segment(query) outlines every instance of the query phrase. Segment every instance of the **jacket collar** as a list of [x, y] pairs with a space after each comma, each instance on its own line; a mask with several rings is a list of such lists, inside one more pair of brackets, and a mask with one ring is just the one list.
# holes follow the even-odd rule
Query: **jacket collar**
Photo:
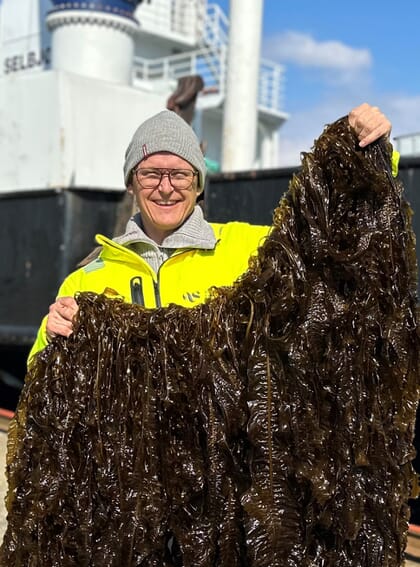
[[151, 239], [146, 235], [142, 227], [141, 217], [139, 213], [136, 214], [128, 221], [125, 234], [113, 239], [118, 243], [126, 246], [135, 242], [139, 242], [151, 245], [155, 247], [174, 249], [190, 248], [203, 249], [214, 249], [216, 242], [216, 237], [210, 224], [204, 219], [201, 207], [196, 205], [192, 213], [178, 229], [164, 239], [160, 247]]

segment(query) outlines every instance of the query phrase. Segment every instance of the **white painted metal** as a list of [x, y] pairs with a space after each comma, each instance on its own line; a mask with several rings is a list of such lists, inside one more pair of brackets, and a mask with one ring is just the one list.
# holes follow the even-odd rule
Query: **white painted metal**
[[132, 64], [134, 53], [134, 35], [137, 30], [138, 24], [133, 20], [116, 15], [93, 11], [69, 10], [53, 12], [47, 18], [47, 24], [52, 33], [52, 68], [93, 78], [124, 84], [131, 84], [132, 70]]
[[413, 133], [394, 137], [393, 142], [394, 148], [403, 156], [420, 156], [420, 133]]
[[230, 0], [230, 26], [226, 88], [222, 141], [222, 167], [223, 171], [247, 170], [254, 167], [256, 155], [256, 147], [258, 108], [258, 81], [262, 24], [263, 0]]
[[0, 4], [0, 55], [1, 61], [0, 76], [7, 75], [11, 76], [21, 72], [36, 72], [49, 68], [51, 55], [50, 50], [50, 37], [45, 22], [46, 15], [52, 6], [50, 0], [3, 0]]
[[154, 0], [151, 2], [143, 2], [137, 7], [135, 15], [141, 23], [141, 30], [146, 33], [157, 35], [161, 38], [171, 39], [187, 46], [195, 46], [202, 40], [205, 23], [207, 0]]
[[258, 131], [257, 133], [259, 140], [257, 147], [259, 154], [257, 158], [257, 164], [259, 168], [270, 168], [275, 161], [278, 154], [278, 131], [260, 121], [258, 125]]
[[[224, 98], [226, 91], [226, 51], [220, 50], [216, 52], [210, 47], [167, 57], [152, 59], [147, 59], [135, 56], [133, 69], [134, 81], [173, 80], [189, 74], [201, 74], [205, 84], [204, 95], [217, 93]], [[284, 117], [283, 108], [283, 93], [282, 89], [283, 71], [283, 66], [265, 60], [260, 67], [260, 81], [257, 80], [258, 98], [257, 102], [260, 109]]]
[[83, 188], [101, 190], [124, 190], [122, 170], [125, 150], [137, 126], [148, 117], [165, 107], [166, 94], [147, 93], [125, 86], [63, 72], [51, 70], [43, 73], [17, 75], [13, 81], [0, 77], [0, 192], [4, 193], [53, 188]]

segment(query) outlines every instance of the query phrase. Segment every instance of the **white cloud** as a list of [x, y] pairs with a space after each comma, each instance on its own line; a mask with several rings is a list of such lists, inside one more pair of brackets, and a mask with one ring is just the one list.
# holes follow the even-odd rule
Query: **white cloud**
[[392, 130], [391, 139], [395, 136], [414, 134], [420, 133], [420, 96], [408, 96], [389, 92], [385, 95], [376, 96], [371, 92], [368, 99], [358, 100], [354, 94], [347, 98], [336, 93], [317, 105], [313, 105], [300, 110], [291, 116], [289, 121], [280, 129], [279, 166], [284, 167], [300, 164], [300, 152], [310, 150], [315, 140], [321, 133], [325, 125], [348, 113], [352, 107], [365, 101], [378, 106], [390, 120], [392, 124]]
[[286, 31], [274, 37], [267, 39], [264, 45], [264, 51], [266, 56], [284, 63], [290, 63], [305, 67], [321, 68], [328, 70], [340, 70], [345, 72], [350, 70], [357, 71], [369, 69], [372, 63], [372, 58], [369, 49], [358, 49], [348, 46], [341, 42], [333, 40], [325, 41], [317, 41], [310, 35], [294, 31]]
[[[375, 88], [373, 60], [369, 49], [357, 49], [338, 41], [317, 41], [310, 35], [295, 31], [288, 31], [265, 40], [263, 52], [265, 56], [282, 63], [286, 64], [286, 78], [294, 66], [294, 72], [311, 79], [306, 103], [294, 104], [294, 109], [290, 114], [290, 118], [280, 130], [279, 166], [283, 167], [301, 164], [301, 151], [309, 151], [325, 125], [346, 114], [355, 106], [365, 102], [378, 106], [388, 117], [393, 125], [392, 136], [420, 133], [420, 96], [410, 96], [404, 93]], [[288, 98], [293, 97], [288, 87]]]

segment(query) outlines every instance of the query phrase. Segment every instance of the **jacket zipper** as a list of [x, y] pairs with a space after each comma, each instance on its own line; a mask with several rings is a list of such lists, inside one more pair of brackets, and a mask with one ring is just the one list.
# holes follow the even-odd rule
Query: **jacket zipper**
[[[135, 276], [130, 280], [130, 284], [131, 296], [132, 302], [143, 306], [145, 305], [144, 300], [143, 288], [142, 283], [142, 278], [139, 276]], [[159, 268], [157, 274], [157, 281], [153, 281], [154, 294], [155, 300], [156, 308], [160, 308], [162, 305], [160, 293], [160, 270], [161, 266], [169, 260], [176, 255], [180, 255], [189, 251], [191, 249], [183, 249], [182, 251], [176, 252], [166, 260], [162, 264]]]
[[[156, 305], [157, 308], [161, 307], [161, 302], [159, 286], [159, 280], [155, 282], [153, 282], [155, 299]], [[159, 276], [158, 277], [159, 279]]]
[[138, 304], [144, 307], [144, 297], [142, 283], [142, 278], [139, 276], [134, 276], [130, 281], [130, 286], [132, 303]]
[[[140, 276], [136, 276], [130, 279], [130, 285], [131, 297], [132, 303], [137, 304], [143, 306], [145, 305], [144, 301], [144, 297], [142, 284], [142, 280]], [[159, 282], [153, 282], [156, 307], [161, 307], [161, 300], [159, 290]]]

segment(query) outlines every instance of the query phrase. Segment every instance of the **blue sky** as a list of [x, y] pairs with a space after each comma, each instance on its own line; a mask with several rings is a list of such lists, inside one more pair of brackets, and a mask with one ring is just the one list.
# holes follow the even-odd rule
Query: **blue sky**
[[[280, 132], [280, 166], [298, 163], [300, 151], [309, 149], [326, 124], [347, 113], [352, 108], [365, 101], [377, 106], [387, 115], [393, 124], [391, 137], [420, 132], [420, 3], [406, 0], [391, 2], [372, 0], [345, 2], [330, 0], [264, 0], [262, 44], [262, 56], [285, 65], [285, 89], [284, 110], [291, 116]], [[229, 0], [215, 0], [225, 11], [229, 14]]]

